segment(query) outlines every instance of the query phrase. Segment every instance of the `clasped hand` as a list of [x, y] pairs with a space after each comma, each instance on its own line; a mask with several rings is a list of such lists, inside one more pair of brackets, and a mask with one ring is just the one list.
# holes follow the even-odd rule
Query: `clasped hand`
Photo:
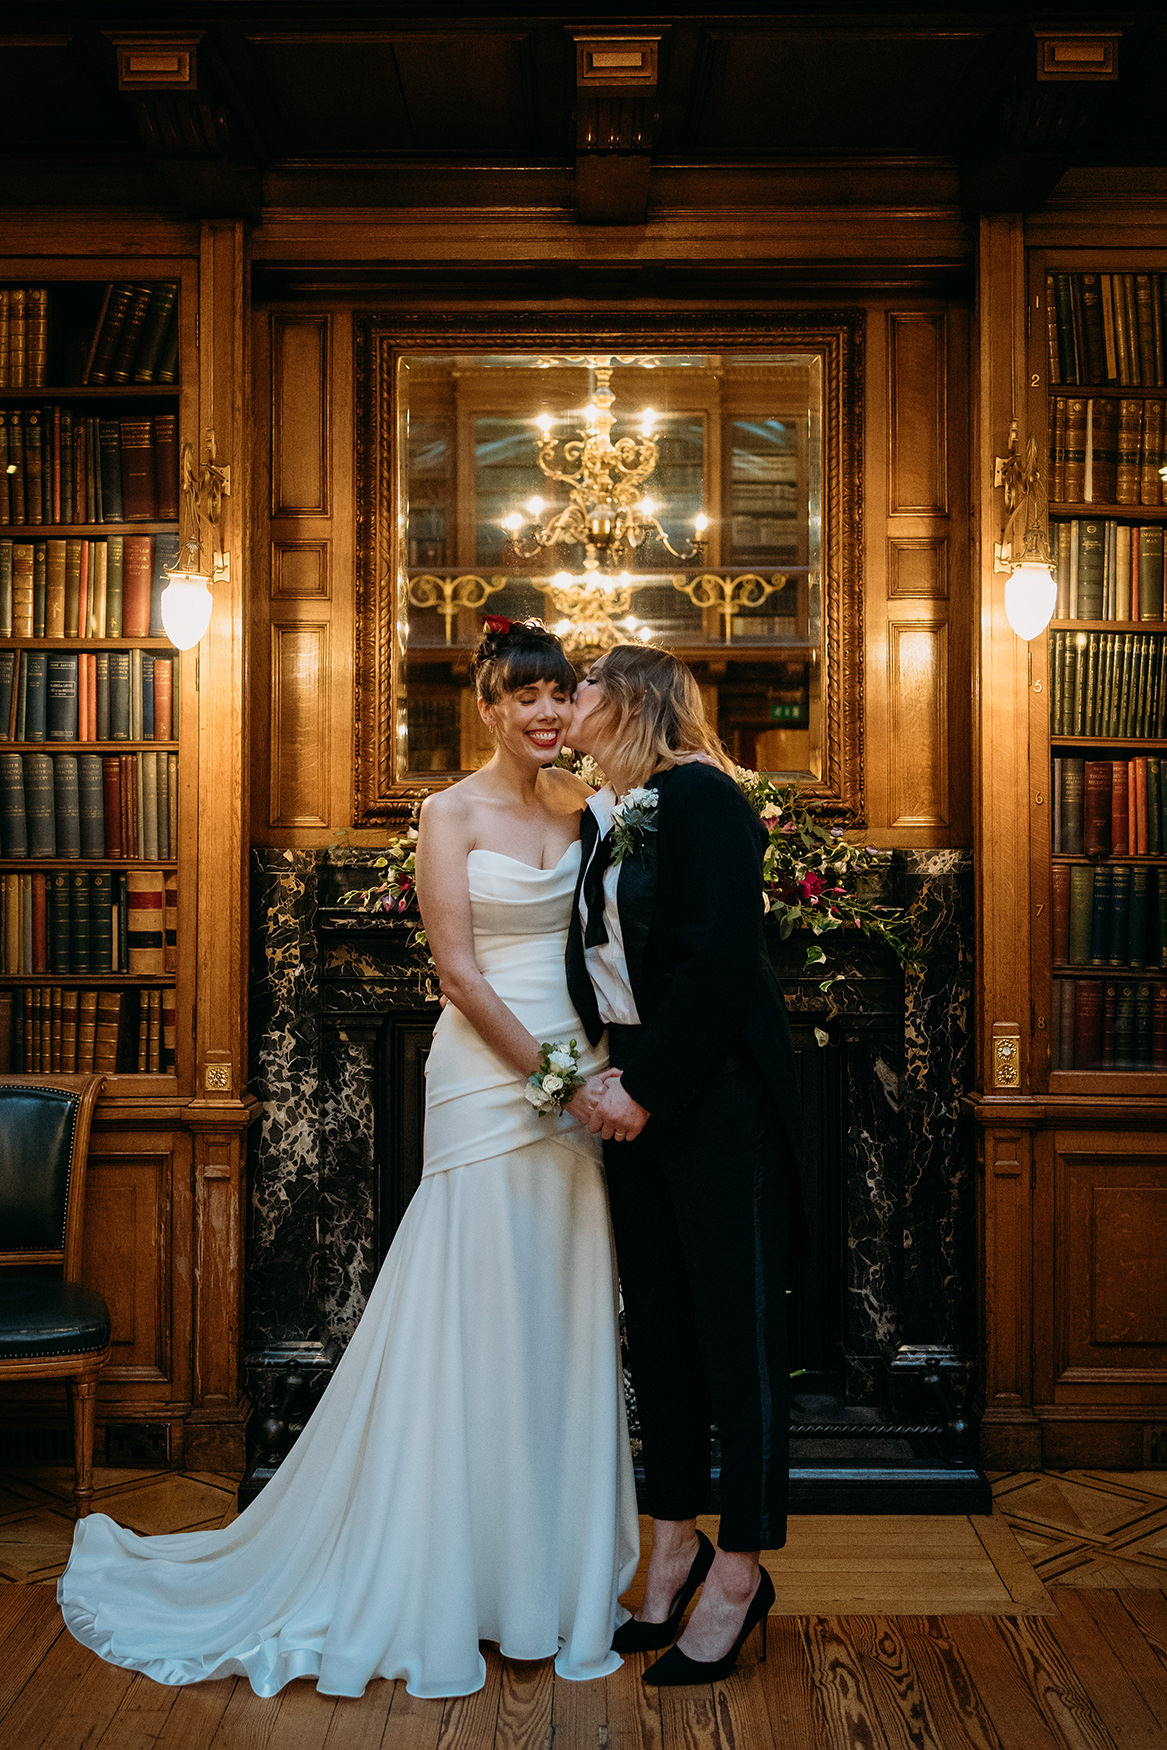
[[623, 1090], [621, 1069], [611, 1068], [587, 1080], [566, 1109], [592, 1132], [607, 1140], [629, 1141], [639, 1135], [651, 1114]]

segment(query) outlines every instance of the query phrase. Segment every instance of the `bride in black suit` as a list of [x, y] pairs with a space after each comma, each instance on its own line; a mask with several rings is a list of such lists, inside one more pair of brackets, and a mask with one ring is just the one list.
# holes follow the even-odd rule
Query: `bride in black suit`
[[[785, 1283], [789, 1215], [797, 1207], [795, 1066], [784, 1002], [763, 947], [761, 867], [767, 835], [733, 779], [730, 763], [705, 721], [692, 672], [667, 651], [627, 644], [602, 655], [579, 687], [567, 738], [576, 751], [592, 755], [609, 778], [583, 815], [580, 874], [567, 949], [569, 990], [593, 1043], [606, 1026], [611, 1060], [623, 1074], [610, 1081], [590, 1124], [605, 1140], [605, 1164], [625, 1309], [629, 1359], [639, 1409], [653, 1548], [642, 1611], [616, 1632], [618, 1651], [668, 1648], [698, 1587], [702, 1595], [677, 1645], [645, 1673], [655, 1683], [706, 1682], [730, 1670], [753, 1627], [764, 1621], [775, 1592], [758, 1556], [785, 1543], [788, 1476], [789, 1382], [785, 1327]], [[716, 1552], [695, 1524], [710, 1505], [710, 1424], [721, 1440], [720, 1525]]]

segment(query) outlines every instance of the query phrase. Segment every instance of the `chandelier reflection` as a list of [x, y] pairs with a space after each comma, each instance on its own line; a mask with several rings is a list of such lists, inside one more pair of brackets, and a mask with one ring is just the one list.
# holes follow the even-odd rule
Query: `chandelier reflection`
[[708, 520], [702, 511], [694, 520], [694, 536], [679, 548], [668, 535], [645, 488], [660, 459], [652, 408], [642, 411], [639, 436], [612, 437], [614, 393], [611, 388], [612, 359], [596, 359], [592, 361], [595, 386], [582, 434], [562, 441], [553, 434], [554, 418], [546, 413], [537, 421], [542, 435], [537, 442], [537, 463], [545, 478], [567, 488], [568, 504], [557, 508], [536, 497], [501, 521], [511, 536], [517, 556], [527, 560], [554, 546], [584, 546], [584, 573], [617, 572], [644, 543], [655, 540], [673, 557], [685, 562], [702, 552]]

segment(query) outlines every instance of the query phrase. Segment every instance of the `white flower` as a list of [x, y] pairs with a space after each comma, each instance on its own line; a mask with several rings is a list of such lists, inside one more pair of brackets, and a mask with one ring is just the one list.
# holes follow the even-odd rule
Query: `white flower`
[[528, 1082], [523, 1091], [528, 1102], [540, 1112], [551, 1110], [552, 1102], [548, 1097], [541, 1086], [534, 1083]]
[[563, 1078], [554, 1074], [546, 1074], [543, 1079], [543, 1090], [546, 1095], [552, 1096], [561, 1091], [564, 1085]]
[[570, 1053], [561, 1049], [555, 1049], [549, 1054], [548, 1063], [553, 1069], [560, 1069], [573, 1070], [575, 1061]]
[[656, 807], [658, 800], [657, 792], [645, 787], [637, 787], [626, 792], [620, 803], [621, 809], [629, 806], [636, 807]]

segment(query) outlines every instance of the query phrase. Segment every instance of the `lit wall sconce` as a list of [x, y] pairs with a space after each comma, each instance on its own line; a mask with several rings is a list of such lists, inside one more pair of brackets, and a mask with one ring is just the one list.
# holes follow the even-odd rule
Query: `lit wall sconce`
[[1008, 452], [1004, 457], [997, 457], [994, 484], [1004, 489], [1007, 516], [1000, 544], [995, 549], [996, 570], [1009, 573], [1005, 591], [1005, 613], [1015, 633], [1028, 642], [1046, 629], [1056, 606], [1057, 588], [1049, 549], [1046, 494], [1037, 462], [1037, 445], [1031, 436], [1019, 450], [1016, 421], [1011, 425]]
[[[194, 647], [208, 631], [212, 607], [211, 581], [226, 576], [226, 562], [218, 547], [222, 497], [230, 491], [230, 467], [217, 464], [214, 431], [206, 433], [206, 461], [196, 475], [190, 443], [183, 444], [180, 458], [179, 551], [174, 566], [168, 569], [169, 581], [161, 596], [160, 607], [164, 631], [171, 644], [180, 651]], [[210, 572], [204, 566], [204, 552], [210, 554]]]

